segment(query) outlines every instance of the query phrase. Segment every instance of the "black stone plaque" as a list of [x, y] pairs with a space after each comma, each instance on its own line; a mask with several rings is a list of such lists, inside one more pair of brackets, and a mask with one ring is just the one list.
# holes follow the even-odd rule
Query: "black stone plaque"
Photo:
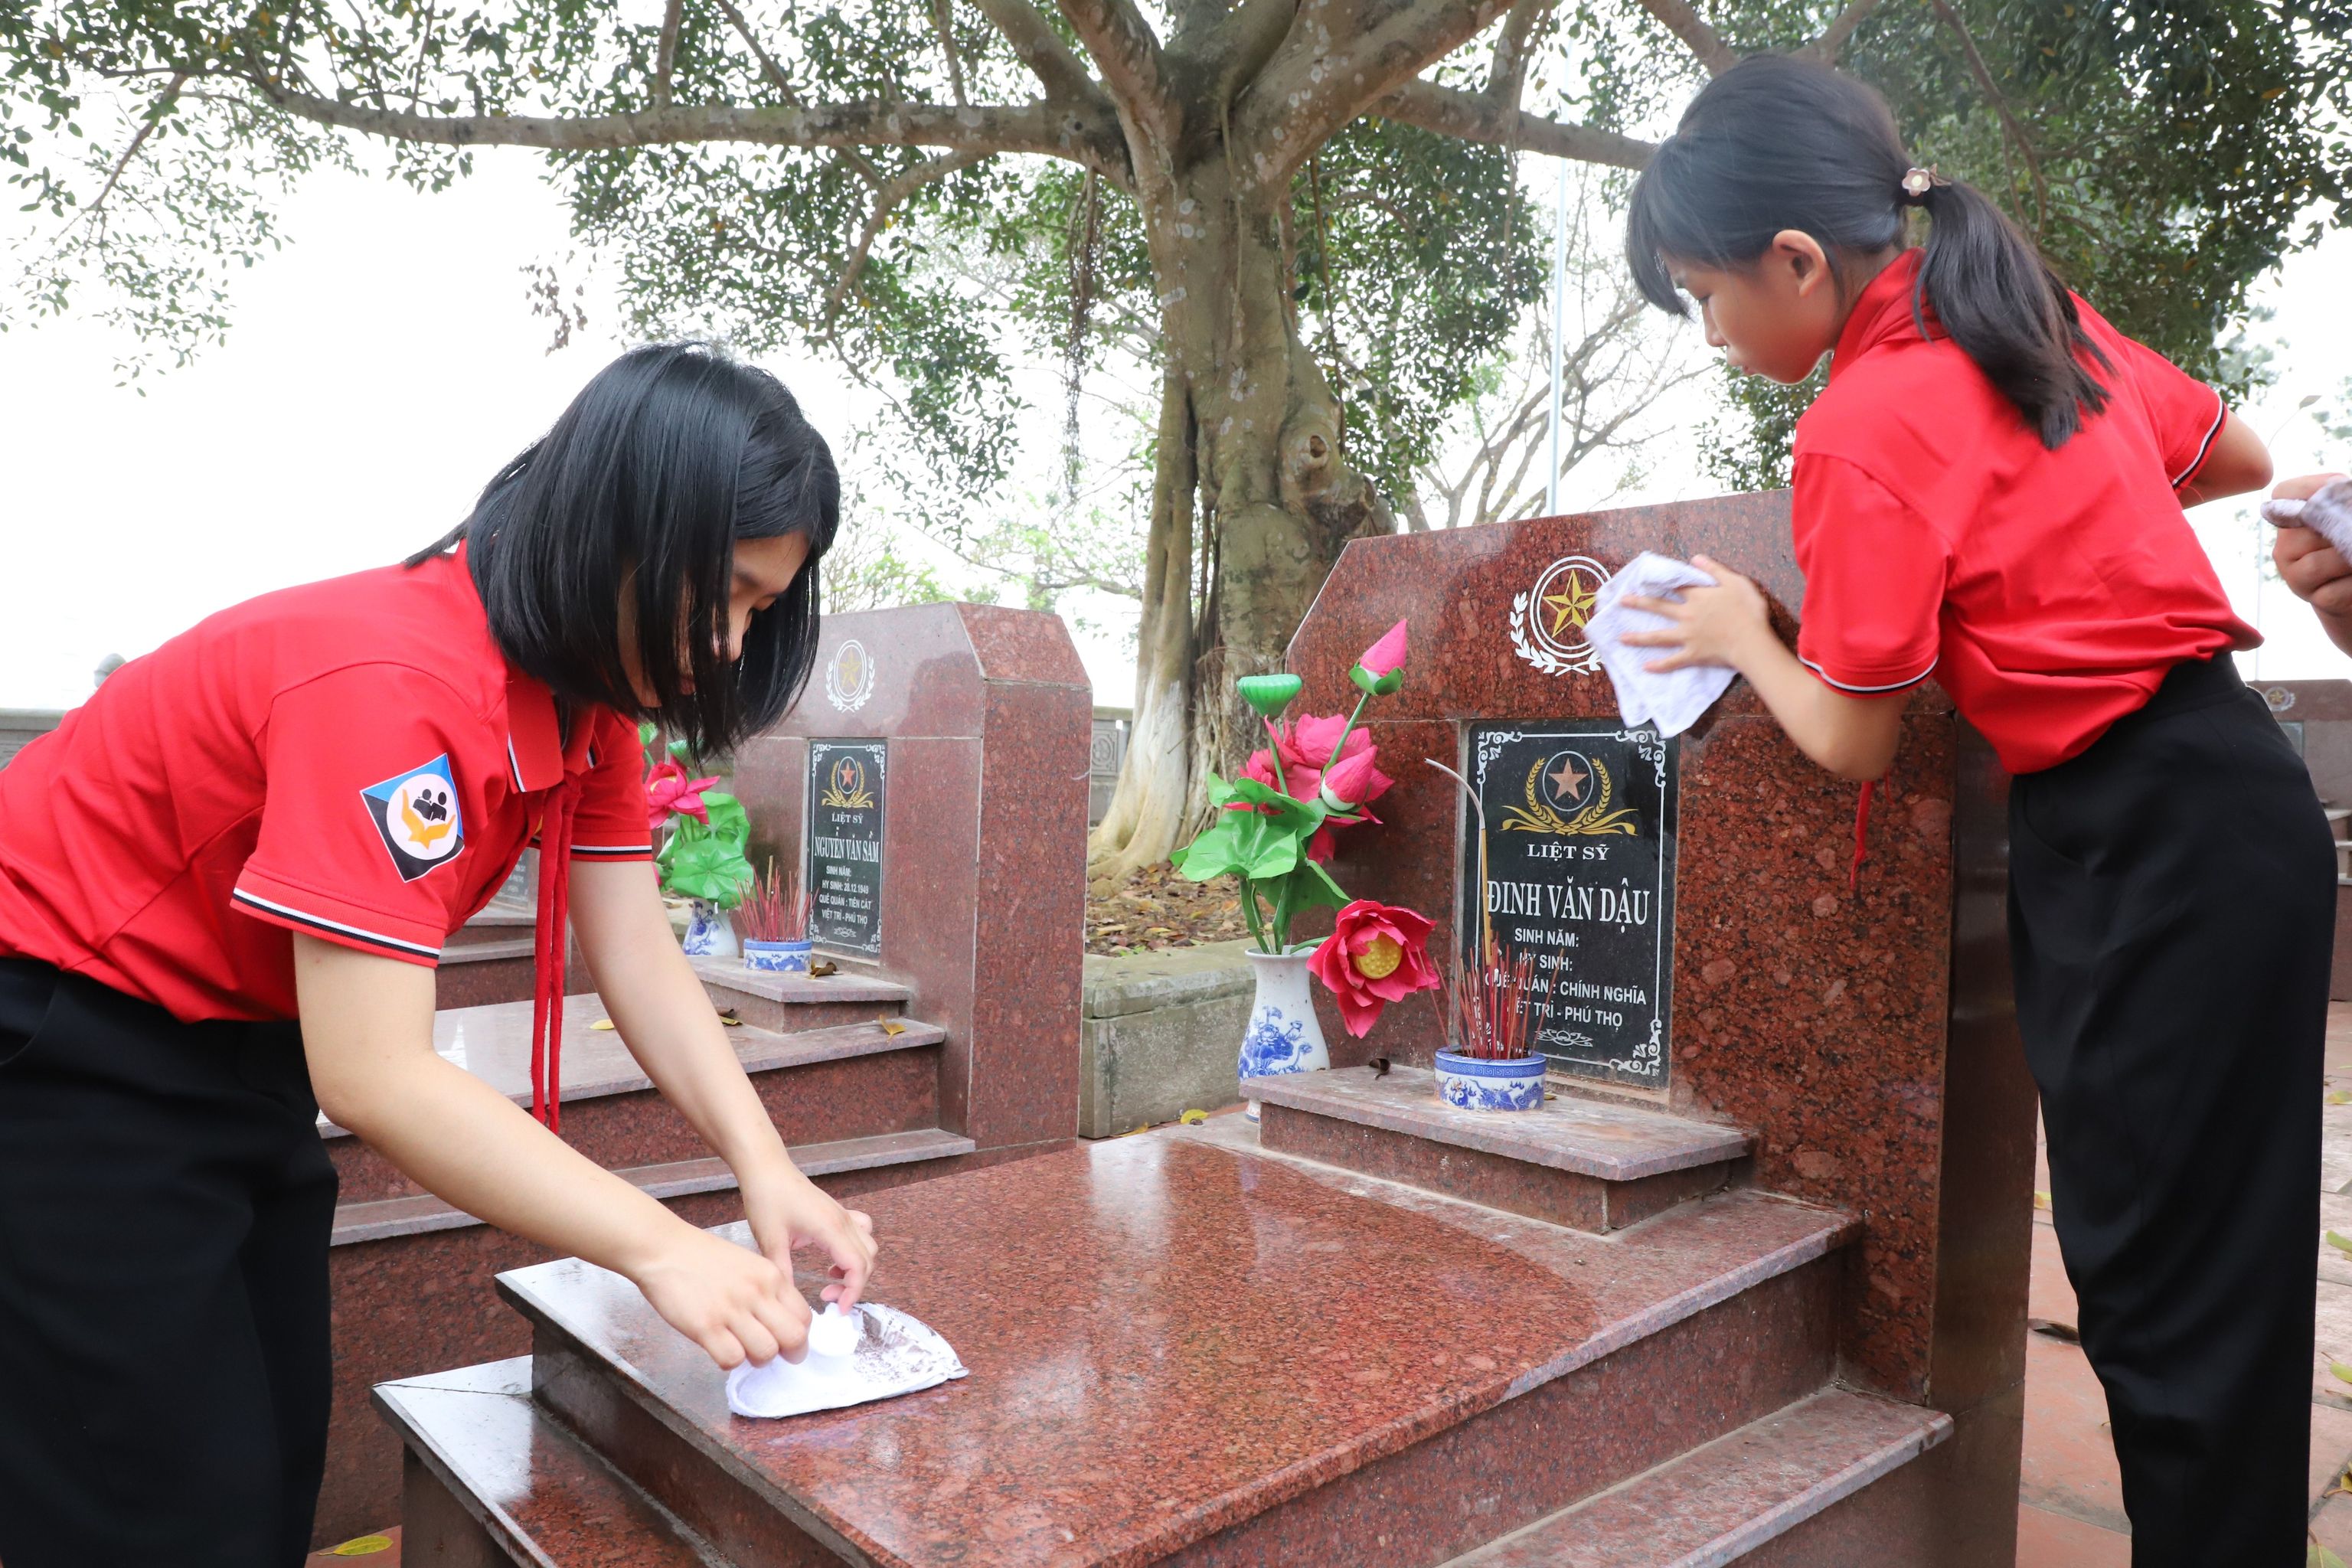
[[878, 956], [882, 946], [884, 801], [887, 742], [812, 740], [810, 743], [803, 884], [812, 898], [810, 937], [821, 946]]
[[1666, 1084], [1676, 825], [1676, 746], [1647, 728], [1628, 731], [1613, 720], [1553, 720], [1467, 725], [1465, 770], [1484, 810], [1485, 869], [1481, 879], [1479, 813], [1465, 810], [1460, 919], [1465, 972], [1472, 972], [1484, 914], [1504, 964], [1533, 953], [1537, 1003], [1529, 1028], [1537, 1047], [1561, 1072], [1656, 1089]]

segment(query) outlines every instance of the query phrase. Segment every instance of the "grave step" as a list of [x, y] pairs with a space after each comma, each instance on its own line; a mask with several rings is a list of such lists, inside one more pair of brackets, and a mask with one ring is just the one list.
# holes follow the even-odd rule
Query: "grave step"
[[867, 1019], [878, 1013], [900, 1014], [912, 999], [911, 988], [850, 966], [824, 977], [750, 970], [738, 959], [693, 958], [688, 961], [719, 1007], [730, 1008], [748, 1025], [782, 1032]]
[[[971, 1139], [935, 1127], [788, 1147], [794, 1164], [812, 1179], [965, 1155], [977, 1147]], [[474, 1216], [426, 1194], [338, 1205], [330, 1245], [341, 1246], [483, 1224]], [[654, 1197], [665, 1200], [736, 1189], [734, 1172], [719, 1157], [704, 1157], [635, 1167], [612, 1167], [613, 1173]]]
[[[747, 1025], [727, 1032], [748, 1075], [787, 1144], [824, 1142], [936, 1129], [940, 1119], [938, 1068], [944, 1031], [932, 1024], [870, 1013], [861, 1021], [780, 1033]], [[607, 1016], [602, 1001], [593, 994], [566, 999], [561, 1134], [587, 1158], [611, 1170], [698, 1160], [711, 1152], [684, 1117], [656, 1090], [615, 1032], [591, 1027]], [[521, 1003], [455, 1010], [436, 1016], [436, 1048], [526, 1108], [530, 1105], [529, 1042], [531, 1005]], [[346, 1205], [419, 1196], [423, 1189], [347, 1131], [321, 1121]]]
[[1439, 1099], [1433, 1071], [1402, 1066], [1382, 1073], [1364, 1067], [1245, 1080], [1240, 1093], [1262, 1103], [1261, 1137], [1265, 1147], [1580, 1230], [1605, 1234], [1640, 1222], [1691, 1199], [1748, 1182], [1752, 1137], [1739, 1129], [1704, 1122], [1635, 1105], [1558, 1091], [1540, 1110], [1501, 1112], [1458, 1109]]
[[408, 1563], [486, 1568], [509, 1563], [530, 1568], [595, 1568], [625, 1563], [631, 1568], [730, 1568], [673, 1516], [618, 1475], [530, 1399], [530, 1359], [518, 1358], [378, 1386], [373, 1403], [407, 1447], [403, 1481], [403, 1560]]
[[1723, 1437], [1457, 1559], [1445, 1568], [1715, 1568], [1746, 1560], [1771, 1542], [1793, 1547], [1792, 1533], [1805, 1526], [1832, 1527], [1841, 1506], [1949, 1436], [1954, 1423], [1943, 1413], [1833, 1387], [1790, 1405]]
[[915, 1568], [1225, 1560], [1430, 1568], [1783, 1407], [1826, 1385], [1835, 1365], [1833, 1311], [1850, 1217], [1749, 1189], [1717, 1194], [1611, 1236], [1594, 1236], [1262, 1151], [1235, 1117], [950, 1175], [861, 1199], [888, 1242], [875, 1299], [909, 1310], [946, 1335], [972, 1372], [968, 1379], [882, 1404], [778, 1423], [740, 1422], [725, 1410], [722, 1376], [616, 1276], [572, 1259], [502, 1274], [499, 1289], [533, 1324], [533, 1395], [553, 1417], [740, 1568], [842, 1560]]

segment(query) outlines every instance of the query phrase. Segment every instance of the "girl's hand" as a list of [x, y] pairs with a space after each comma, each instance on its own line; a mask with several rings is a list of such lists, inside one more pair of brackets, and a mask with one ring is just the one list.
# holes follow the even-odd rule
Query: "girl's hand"
[[1656, 674], [1693, 666], [1721, 666], [1742, 669], [1760, 638], [1779, 645], [1770, 629], [1769, 606], [1752, 581], [1702, 555], [1693, 557], [1693, 564], [1717, 580], [1717, 587], [1683, 589], [1680, 602], [1633, 595], [1621, 601], [1631, 607], [1660, 615], [1676, 623], [1674, 626], [1624, 637], [1629, 646], [1675, 649], [1669, 656], [1648, 662], [1644, 668]]
[[2352, 616], [2352, 566], [2316, 530], [2288, 526], [2277, 528], [2273, 552], [2274, 563], [2290, 590], [2326, 616]]
[[790, 1272], [793, 1247], [803, 1242], [823, 1247], [831, 1260], [830, 1282], [822, 1292], [823, 1300], [838, 1303], [845, 1311], [857, 1301], [871, 1273], [878, 1250], [868, 1215], [846, 1209], [795, 1170], [779, 1176], [747, 1184], [742, 1187], [746, 1217], [762, 1250], [776, 1267]]
[[629, 1274], [647, 1300], [672, 1327], [694, 1341], [724, 1370], [746, 1362], [765, 1363], [781, 1354], [796, 1363], [803, 1355], [811, 1311], [785, 1270], [765, 1257], [680, 1221], [665, 1229], [659, 1249]]

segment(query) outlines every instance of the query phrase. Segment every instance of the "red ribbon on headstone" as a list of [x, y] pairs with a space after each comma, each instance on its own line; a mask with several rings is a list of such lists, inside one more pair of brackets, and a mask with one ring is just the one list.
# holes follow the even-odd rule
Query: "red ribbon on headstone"
[[1850, 897], [1857, 893], [1860, 870], [1867, 858], [1866, 834], [1871, 805], [1875, 781], [1865, 781], [1861, 787], [1853, 832], [1853, 853], [1850, 868], [1849, 887]]

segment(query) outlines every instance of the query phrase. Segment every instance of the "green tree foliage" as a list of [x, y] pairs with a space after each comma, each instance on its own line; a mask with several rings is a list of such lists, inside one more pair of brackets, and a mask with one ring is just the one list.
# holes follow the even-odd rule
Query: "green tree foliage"
[[[21, 200], [48, 221], [0, 321], [71, 309], [86, 289], [168, 359], [194, 353], [226, 330], [232, 281], [281, 241], [275, 207], [287, 182], [371, 137], [420, 189], [462, 178], [483, 147], [537, 148], [641, 331], [709, 331], [749, 350], [825, 348], [887, 400], [896, 439], [876, 463], [910, 475], [927, 530], [971, 548], [1002, 520], [1021, 451], [1070, 442], [1070, 416], [1024, 402], [1021, 365], [1056, 364], [1073, 387], [1116, 352], [1160, 372], [1150, 435], [1136, 744], [1105, 829], [1143, 860], [1164, 855], [1208, 768], [1251, 723], [1215, 706], [1232, 677], [1272, 667], [1345, 540], [1380, 529], [1542, 289], [1549, 224], [1520, 197], [1512, 154], [1528, 152], [1631, 171], [1704, 78], [1754, 48], [1798, 49], [1885, 88], [1919, 158], [1990, 188], [2110, 319], [2204, 375], [2238, 374], [2216, 346], [2245, 311], [2248, 284], [2342, 210], [2352, 158], [2352, 24], [2340, 0], [1396, 0], [1312, 7], [1292, 0], [0, 0], [0, 157]], [[1742, 386], [1749, 426], [1718, 444], [1743, 483], [1785, 466], [1786, 395]], [[1073, 483], [1059, 509], [1083, 527]]]

